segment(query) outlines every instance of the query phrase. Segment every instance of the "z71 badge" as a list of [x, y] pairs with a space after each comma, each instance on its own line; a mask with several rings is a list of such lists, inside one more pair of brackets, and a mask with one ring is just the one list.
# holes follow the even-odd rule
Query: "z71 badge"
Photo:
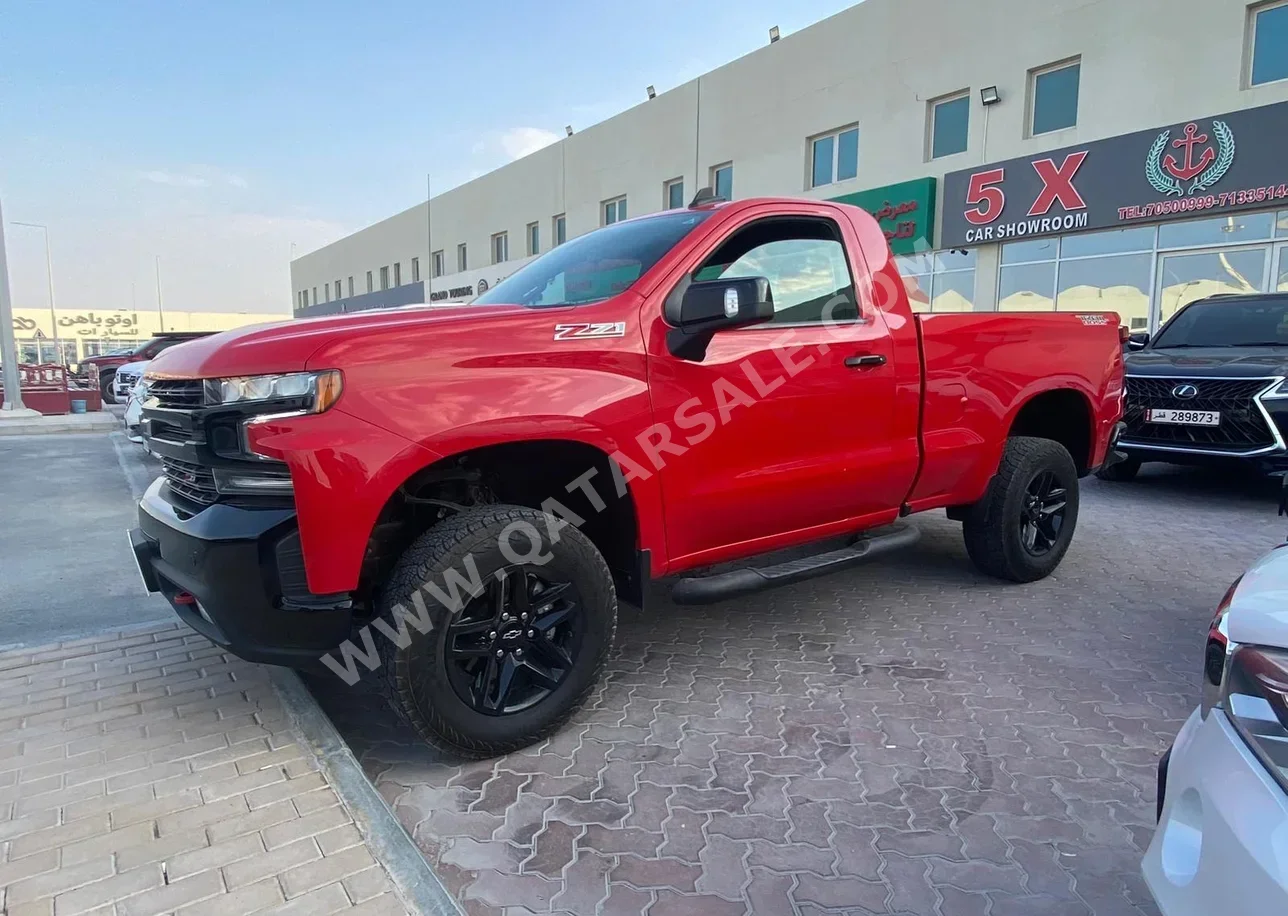
[[597, 338], [611, 338], [624, 337], [626, 332], [625, 322], [611, 322], [607, 323], [581, 323], [559, 324], [554, 327], [554, 340]]
[[1080, 320], [1087, 326], [1103, 326], [1109, 323], [1107, 316], [1101, 315], [1079, 315]]

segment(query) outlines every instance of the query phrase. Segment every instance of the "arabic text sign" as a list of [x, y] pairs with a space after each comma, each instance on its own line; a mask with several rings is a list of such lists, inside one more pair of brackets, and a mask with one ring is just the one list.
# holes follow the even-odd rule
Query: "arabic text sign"
[[865, 209], [876, 218], [896, 255], [904, 255], [932, 249], [935, 217], [936, 183], [935, 178], [924, 178], [832, 198], [834, 202], [854, 205]]

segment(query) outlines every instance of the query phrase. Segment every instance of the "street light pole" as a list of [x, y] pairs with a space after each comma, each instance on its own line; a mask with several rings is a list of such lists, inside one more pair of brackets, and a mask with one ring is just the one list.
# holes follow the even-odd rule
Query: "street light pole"
[[4, 226], [2, 214], [0, 212], [0, 362], [3, 366], [4, 392], [4, 400], [0, 408], [0, 413], [25, 412], [21, 394], [18, 369], [18, 356], [15, 337], [4, 234]]
[[159, 317], [160, 331], [165, 333], [160, 268], [160, 258], [158, 254], [155, 259], [156, 271], [157, 305]]
[[[56, 313], [50, 238], [49, 230], [47, 225], [20, 221], [12, 221], [12, 225], [42, 230], [44, 237], [46, 257], [49, 304], [53, 339], [57, 355], [57, 360], [61, 365], [65, 362], [59, 334]], [[39, 345], [37, 345], [37, 353], [39, 358]]]

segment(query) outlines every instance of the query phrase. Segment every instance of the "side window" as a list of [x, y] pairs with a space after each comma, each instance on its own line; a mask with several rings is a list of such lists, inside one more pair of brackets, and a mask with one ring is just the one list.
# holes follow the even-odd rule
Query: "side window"
[[826, 219], [772, 219], [745, 226], [722, 244], [692, 276], [695, 281], [757, 277], [764, 277], [769, 281], [776, 313], [770, 324], [792, 324], [830, 321], [855, 321], [859, 316], [854, 283], [838, 227]]

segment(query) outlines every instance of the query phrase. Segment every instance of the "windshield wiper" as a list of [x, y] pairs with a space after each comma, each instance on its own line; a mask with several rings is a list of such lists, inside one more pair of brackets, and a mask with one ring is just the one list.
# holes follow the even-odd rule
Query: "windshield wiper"
[[1185, 343], [1173, 343], [1164, 345], [1155, 343], [1151, 349], [1191, 348], [1198, 348], [1208, 345], [1204, 345]]
[[1279, 347], [1288, 346], [1288, 344], [1277, 341], [1267, 341], [1265, 342], [1251, 342], [1230, 344], [1227, 346], [1236, 347]]

